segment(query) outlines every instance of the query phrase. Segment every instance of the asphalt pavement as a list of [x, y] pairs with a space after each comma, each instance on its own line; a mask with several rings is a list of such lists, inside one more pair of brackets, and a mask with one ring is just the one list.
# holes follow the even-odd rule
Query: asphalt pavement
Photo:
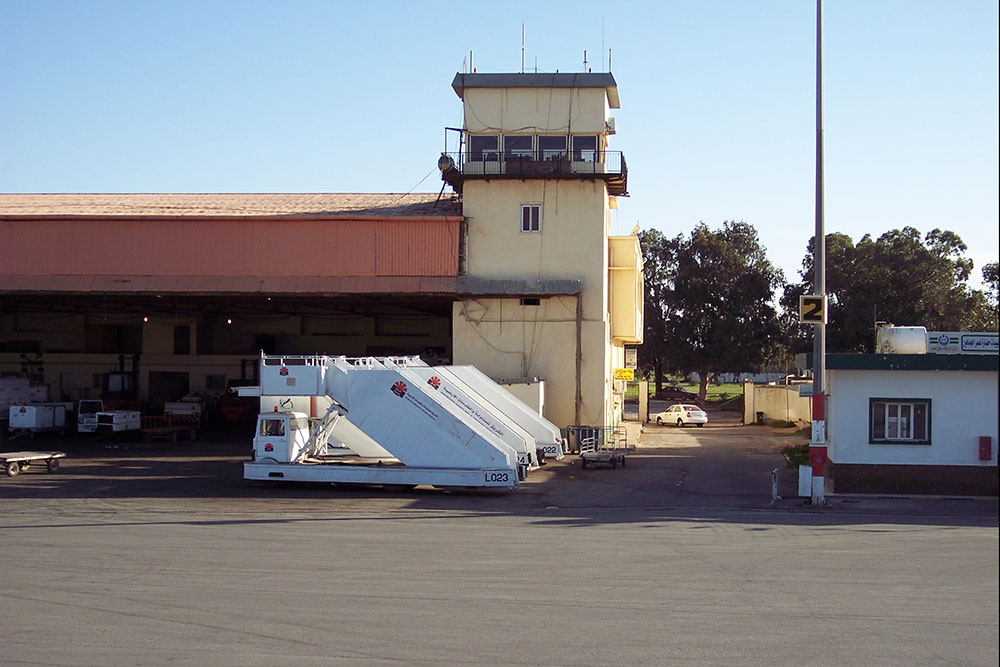
[[[14, 441], [17, 449], [61, 448], [69, 454], [57, 475], [33, 468], [14, 478], [0, 477], [0, 623], [5, 636], [0, 663], [67, 665], [307, 665], [356, 664], [607, 665], [724, 664], [741, 665], [998, 664], [998, 527], [996, 498], [832, 497], [828, 507], [810, 507], [790, 495], [797, 485], [778, 452], [793, 435], [763, 427], [682, 428], [646, 426], [625, 468], [582, 468], [572, 455], [534, 473], [514, 492], [415, 490], [408, 493], [315, 484], [248, 483], [241, 478], [241, 464], [250, 454], [249, 437], [206, 436], [194, 442], [114, 444], [81, 439]], [[771, 499], [771, 474], [777, 469], [780, 499]]]

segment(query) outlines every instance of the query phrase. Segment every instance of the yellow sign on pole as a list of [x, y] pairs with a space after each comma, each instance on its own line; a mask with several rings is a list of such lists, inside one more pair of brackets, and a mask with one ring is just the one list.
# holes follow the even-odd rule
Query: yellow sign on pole
[[802, 295], [799, 300], [800, 310], [799, 322], [803, 323], [818, 324], [827, 322], [827, 300], [825, 295]]
[[616, 368], [614, 372], [614, 380], [634, 381], [634, 369], [628, 368]]

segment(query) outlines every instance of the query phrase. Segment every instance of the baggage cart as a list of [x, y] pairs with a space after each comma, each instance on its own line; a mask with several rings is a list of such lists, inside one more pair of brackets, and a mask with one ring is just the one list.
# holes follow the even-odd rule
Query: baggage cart
[[47, 451], [18, 451], [12, 452], [0, 453], [0, 463], [3, 467], [8, 477], [13, 477], [32, 466], [45, 465], [49, 473], [56, 473], [59, 469], [59, 460], [67, 455], [63, 452]]
[[619, 466], [625, 467], [627, 454], [629, 450], [625, 428], [617, 428], [607, 442], [603, 440], [597, 435], [585, 437], [580, 442], [580, 455], [582, 469], [597, 464], [610, 465], [613, 469]]

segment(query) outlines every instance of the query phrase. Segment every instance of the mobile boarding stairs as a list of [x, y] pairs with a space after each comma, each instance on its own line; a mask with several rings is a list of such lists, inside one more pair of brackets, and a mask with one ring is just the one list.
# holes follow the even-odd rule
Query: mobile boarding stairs
[[321, 417], [309, 419], [304, 413], [262, 411], [259, 417], [252, 460], [244, 464], [244, 479], [371, 484], [402, 488], [418, 486], [515, 489], [525, 478], [527, 471], [543, 464], [545, 457], [562, 458], [563, 446], [558, 429], [479, 371], [469, 366], [429, 366], [415, 357], [348, 357], [261, 355], [260, 386], [237, 388], [240, 396], [281, 397], [316, 397], [312, 404], [329, 406]]

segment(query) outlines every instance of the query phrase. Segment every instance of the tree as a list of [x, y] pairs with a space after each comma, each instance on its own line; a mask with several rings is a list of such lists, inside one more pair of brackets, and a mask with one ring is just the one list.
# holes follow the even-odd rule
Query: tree
[[[831, 352], [874, 352], [875, 321], [883, 321], [901, 325], [920, 325], [939, 331], [992, 330], [997, 327], [984, 293], [969, 288], [966, 282], [971, 274], [974, 263], [963, 255], [968, 248], [955, 232], [934, 229], [922, 238], [918, 230], [909, 226], [887, 232], [875, 240], [867, 234], [855, 244], [846, 234], [834, 233], [826, 236], [826, 289], [828, 303], [827, 350]], [[813, 270], [814, 242], [811, 238], [800, 272], [801, 282], [787, 286], [781, 301], [783, 309], [782, 322], [793, 350], [804, 351], [811, 349], [812, 327], [798, 325], [798, 299], [801, 294], [813, 293]]]
[[682, 234], [670, 240], [657, 233], [648, 232], [645, 236], [644, 256], [647, 262], [647, 337], [643, 347], [652, 345], [644, 355], [654, 368], [666, 369], [687, 373], [695, 370], [700, 377], [699, 399], [705, 400], [709, 381], [720, 373], [759, 370], [780, 346], [780, 327], [772, 299], [776, 289], [784, 285], [782, 272], [770, 263], [753, 227], [747, 223], [726, 221], [720, 230], [712, 230], [700, 222], [686, 239]]
[[984, 283], [988, 290], [986, 295], [989, 306], [993, 309], [994, 327], [995, 329], [996, 321], [1000, 315], [1000, 270], [996, 261], [992, 263], [987, 263], [982, 269], [982, 276]]
[[660, 306], [664, 301], [667, 284], [666, 265], [668, 261], [668, 255], [665, 251], [669, 242], [659, 230], [643, 230], [638, 236], [643, 257], [643, 267], [645, 291], [644, 330], [644, 341], [637, 354], [639, 371], [653, 374], [656, 392], [662, 388], [665, 375], [668, 370], [664, 365], [667, 350], [666, 345], [666, 331], [663, 310]]

